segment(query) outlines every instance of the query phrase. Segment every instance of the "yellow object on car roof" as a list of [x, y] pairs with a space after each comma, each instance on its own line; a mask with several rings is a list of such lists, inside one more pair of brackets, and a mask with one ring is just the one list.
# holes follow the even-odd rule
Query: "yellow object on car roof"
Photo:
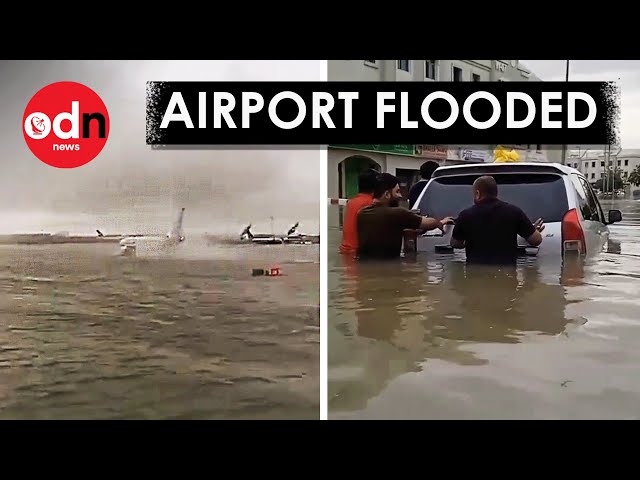
[[512, 163], [520, 161], [520, 156], [518, 152], [514, 150], [509, 151], [503, 148], [498, 148], [494, 150], [494, 163]]

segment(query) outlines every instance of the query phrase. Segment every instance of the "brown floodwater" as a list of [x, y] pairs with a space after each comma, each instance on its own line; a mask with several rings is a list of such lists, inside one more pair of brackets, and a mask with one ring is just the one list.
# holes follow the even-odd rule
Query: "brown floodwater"
[[[208, 245], [203, 241], [188, 239], [174, 255], [136, 258], [118, 257], [118, 245], [80, 245], [0, 246], [0, 419], [100, 419], [319, 418], [319, 249], [315, 246]], [[252, 268], [264, 268], [279, 264], [283, 277], [251, 277]]]
[[[564, 265], [528, 258], [513, 269], [470, 267], [444, 256], [423, 254], [395, 263], [356, 264], [336, 254], [342, 233], [337, 229], [330, 230], [328, 288], [328, 406], [330, 419], [640, 419], [640, 302], [640, 201], [615, 200], [615, 208], [623, 210], [623, 222], [610, 226], [610, 240], [605, 252], [590, 263], [575, 261]], [[611, 201], [603, 202], [603, 209], [611, 208]]]

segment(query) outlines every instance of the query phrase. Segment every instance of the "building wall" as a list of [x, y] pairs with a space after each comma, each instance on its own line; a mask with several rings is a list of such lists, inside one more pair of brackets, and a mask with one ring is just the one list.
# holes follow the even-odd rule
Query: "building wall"
[[330, 60], [328, 63], [328, 81], [383, 81], [383, 66], [380, 61], [375, 65], [370, 64], [363, 60]]
[[474, 81], [473, 74], [478, 76], [478, 81], [491, 81], [491, 60], [440, 60], [438, 61], [440, 68], [440, 81], [453, 81], [453, 68], [455, 67], [460, 69], [462, 73], [462, 81]]
[[[330, 60], [328, 63], [328, 81], [420, 81], [424, 80], [424, 67], [421, 61], [411, 60], [407, 61], [389, 60]], [[401, 69], [398, 64], [400, 62], [407, 62], [409, 70], [408, 72]]]
[[[541, 81], [526, 68], [516, 60], [409, 60], [405, 61], [393, 60], [329, 60], [328, 65], [328, 81], [454, 81], [454, 67], [461, 69], [461, 81], [474, 81], [473, 74], [477, 75], [477, 80], [482, 81]], [[435, 62], [436, 79], [425, 76], [427, 69], [426, 62]], [[408, 63], [408, 72], [400, 68], [400, 63]]]
[[[492, 76], [492, 60], [410, 60], [406, 61], [390, 60], [377, 60], [373, 61], [361, 60], [329, 60], [328, 65], [328, 81], [453, 81], [453, 66], [462, 70], [462, 81], [473, 81], [473, 74], [478, 75], [480, 81], [490, 81]], [[434, 62], [436, 72], [435, 79], [426, 76], [427, 68], [426, 62]], [[398, 62], [408, 62], [409, 72], [405, 71], [400, 68]]]
[[[531, 78], [531, 72], [517, 60], [491, 60], [491, 74], [492, 72], [491, 81], [529, 81]], [[536, 76], [534, 80], [539, 80]]]

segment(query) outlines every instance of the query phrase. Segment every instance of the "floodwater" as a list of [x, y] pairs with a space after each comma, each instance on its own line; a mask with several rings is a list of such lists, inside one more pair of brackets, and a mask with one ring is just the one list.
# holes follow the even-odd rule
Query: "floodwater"
[[[203, 240], [189, 238], [170, 256], [128, 258], [118, 256], [119, 245], [82, 245], [0, 246], [0, 419], [157, 419], [270, 418], [319, 419], [319, 246], [209, 245]], [[281, 266], [282, 277], [251, 277], [252, 269], [275, 266]]]
[[424, 254], [393, 264], [353, 264], [336, 255], [342, 232], [335, 230], [329, 232], [328, 399], [329, 419], [640, 419], [640, 267], [640, 201], [618, 200], [602, 202], [603, 209], [617, 208], [623, 211], [623, 222], [610, 226], [610, 241], [605, 252], [592, 262], [574, 261], [563, 266], [529, 258], [512, 271], [479, 267], [472, 269], [442, 256]]

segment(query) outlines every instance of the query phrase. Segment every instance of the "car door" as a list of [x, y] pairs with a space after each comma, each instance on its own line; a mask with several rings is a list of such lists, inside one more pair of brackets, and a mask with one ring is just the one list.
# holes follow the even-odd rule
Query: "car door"
[[581, 177], [581, 180], [588, 195], [587, 199], [591, 209], [595, 213], [592, 217], [593, 227], [600, 240], [600, 243], [598, 251], [601, 251], [608, 242], [609, 234], [610, 233], [607, 224], [607, 219], [604, 215], [604, 213], [597, 199], [597, 197], [593, 189], [586, 179]]
[[577, 194], [578, 207], [582, 215], [582, 225], [585, 236], [587, 255], [591, 255], [601, 251], [607, 239], [603, 237], [603, 227], [597, 207], [594, 203], [589, 194], [590, 188], [587, 181], [581, 175], [575, 174], [571, 174], [570, 176]]

